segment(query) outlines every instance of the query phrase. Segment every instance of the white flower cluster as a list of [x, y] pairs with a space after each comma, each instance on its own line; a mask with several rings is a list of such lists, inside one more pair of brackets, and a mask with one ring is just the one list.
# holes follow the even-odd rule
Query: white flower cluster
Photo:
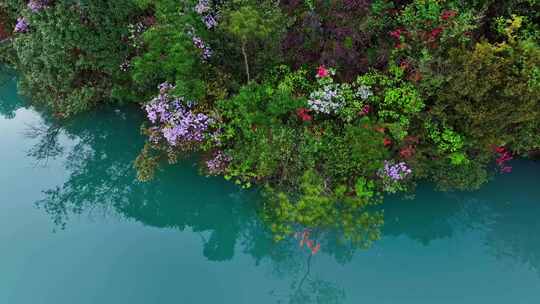
[[373, 95], [373, 91], [372, 93], [371, 88], [365, 85], [361, 85], [357, 90], [356, 95], [357, 96], [364, 100], [366, 100], [371, 96]]
[[338, 112], [345, 104], [345, 98], [341, 93], [341, 89], [339, 84], [335, 84], [326, 84], [321, 88], [311, 93], [309, 97], [308, 104], [310, 109], [316, 112], [327, 114], [334, 114]]

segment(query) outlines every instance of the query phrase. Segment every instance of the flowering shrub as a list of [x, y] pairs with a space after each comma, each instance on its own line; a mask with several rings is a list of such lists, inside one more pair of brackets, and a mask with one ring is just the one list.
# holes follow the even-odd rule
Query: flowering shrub
[[14, 30], [15, 33], [24, 33], [28, 32], [29, 28], [29, 23], [26, 17], [20, 17], [19, 19], [18, 17]]
[[[187, 107], [184, 98], [173, 98], [169, 93], [175, 87], [168, 83], [163, 83], [159, 86], [160, 94], [144, 106], [148, 118], [153, 125], [154, 131], [159, 131], [166, 141], [168, 145], [185, 149], [189, 149], [196, 145], [201, 143], [205, 138], [205, 134], [213, 120], [203, 113], [196, 113]], [[159, 140], [154, 134], [153, 141], [156, 142]]]
[[228, 165], [231, 162], [232, 158], [221, 151], [218, 151], [213, 154], [213, 158], [210, 159], [206, 161], [206, 166], [209, 174], [211, 175], [215, 175], [224, 174]]
[[211, 6], [209, 0], [199, 0], [199, 1], [195, 7], [195, 11], [200, 15], [201, 15], [201, 19], [207, 28], [207, 29], [211, 29], [217, 26], [218, 24], [216, 17], [217, 17], [217, 13], [213, 11]]
[[193, 43], [197, 49], [201, 50], [201, 56], [203, 60], [209, 60], [212, 55], [212, 49], [204, 43], [204, 42], [201, 38], [197, 36], [193, 36], [192, 39]]
[[47, 0], [30, 0], [27, 5], [28, 8], [34, 13], [35, 13], [39, 12], [47, 7], [51, 1]]
[[390, 193], [394, 193], [405, 190], [405, 188], [401, 182], [410, 175], [412, 171], [405, 162], [394, 163], [393, 161], [384, 161], [384, 167], [378, 171], [378, 176], [382, 179], [383, 185], [385, 191]]
[[336, 114], [344, 107], [345, 99], [341, 92], [341, 85], [329, 83], [324, 85], [319, 89], [315, 91], [310, 94], [308, 104], [311, 110], [319, 113], [328, 114]]

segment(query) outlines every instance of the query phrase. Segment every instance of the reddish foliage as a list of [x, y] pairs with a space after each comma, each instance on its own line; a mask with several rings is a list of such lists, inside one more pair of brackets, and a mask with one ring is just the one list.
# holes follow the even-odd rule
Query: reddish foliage
[[5, 39], [9, 37], [9, 32], [5, 30], [5, 26], [2, 22], [1, 20], [0, 22], [0, 40], [1, 40]]
[[392, 140], [391, 140], [388, 138], [384, 138], [383, 143], [385, 147], [387, 147], [391, 145], [392, 145]]
[[385, 129], [386, 130], [384, 127], [376, 127], [375, 130], [380, 133], [385, 133]]
[[457, 12], [452, 10], [446, 10], [442, 12], [440, 17], [441, 17], [442, 20], [447, 20], [456, 16], [457, 14]]
[[399, 153], [401, 157], [406, 159], [412, 157], [415, 153], [415, 148], [411, 145], [409, 145], [401, 149]]
[[409, 34], [409, 33], [406, 29], [402, 28], [398, 28], [394, 30], [389, 32], [389, 35], [394, 38], [398, 40], [403, 36], [408, 36]]
[[440, 27], [437, 27], [432, 30], [430, 34], [430, 38], [433, 39], [433, 40], [438, 38], [443, 31], [444, 30]]
[[310, 110], [305, 108], [300, 108], [296, 110], [296, 112], [297, 116], [303, 121], [310, 121], [312, 120], [312, 116], [308, 114]]
[[[371, 42], [374, 38], [375, 31], [357, 31], [370, 11], [371, 0], [350, 0], [336, 1], [314, 0], [314, 11], [308, 10], [303, 1], [295, 0], [281, 0], [280, 5], [284, 12], [295, 19], [294, 23], [282, 41], [281, 47], [286, 59], [294, 69], [303, 66], [315, 66], [322, 63], [339, 68], [339, 73], [336, 77], [341, 81], [353, 81], [358, 74], [367, 72], [371, 64], [375, 65], [386, 64], [385, 60], [379, 61], [379, 56], [373, 64], [368, 58], [368, 52]], [[382, 50], [379, 54], [383, 54]]]

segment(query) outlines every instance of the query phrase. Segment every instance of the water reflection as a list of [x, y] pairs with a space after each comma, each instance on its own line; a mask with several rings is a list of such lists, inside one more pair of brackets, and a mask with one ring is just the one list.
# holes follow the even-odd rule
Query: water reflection
[[[181, 230], [189, 229], [200, 236], [203, 243], [202, 254], [210, 261], [225, 261], [233, 258], [237, 249], [253, 257], [256, 264], [266, 261], [272, 264], [274, 276], [285, 277], [291, 282], [289, 291], [273, 290], [272, 294], [279, 303], [339, 303], [344, 297], [344, 290], [310, 273], [314, 262], [308, 251], [299, 248], [298, 241], [293, 239], [276, 244], [268, 231], [257, 215], [258, 196], [256, 191], [244, 191], [220, 178], [208, 178], [198, 175], [194, 159], [186, 160], [159, 173], [154, 181], [143, 183], [137, 181], [132, 163], [143, 144], [143, 139], [138, 132], [138, 123], [142, 120], [135, 108], [119, 110], [108, 110], [79, 117], [76, 122], [59, 122], [46, 117], [38, 126], [28, 126], [27, 135], [38, 141], [28, 154], [42, 164], [52, 158], [62, 158], [64, 166], [69, 175], [66, 181], [56, 188], [45, 191], [45, 197], [36, 203], [37, 207], [43, 209], [51, 218], [59, 229], [68, 229], [71, 217], [83, 214], [106, 214], [134, 220], [148, 226]], [[338, 234], [326, 233], [322, 250], [344, 263], [352, 259], [354, 248], [340, 243]]]
[[7, 119], [11, 119], [15, 117], [15, 111], [20, 108], [24, 106], [23, 100], [17, 94], [17, 88], [16, 79], [14, 71], [10, 69], [6, 66], [0, 64], [0, 92], [3, 94], [0, 94], [0, 117], [3, 117]]
[[394, 236], [405, 235], [409, 238], [417, 241], [425, 246], [429, 246], [432, 241], [451, 238], [456, 234], [474, 230], [484, 232], [483, 241], [493, 256], [500, 258], [511, 258], [516, 262], [526, 264], [540, 274], [540, 222], [538, 218], [540, 211], [540, 162], [522, 160], [513, 162], [513, 174], [499, 175], [478, 191], [471, 193], [450, 192], [444, 193], [437, 192], [427, 185], [421, 186], [414, 200], [401, 200], [397, 198], [390, 198], [385, 203], [385, 225], [383, 231], [383, 236]]
[[[27, 153], [41, 165], [52, 159], [61, 159], [68, 175], [65, 182], [57, 187], [46, 191], [43, 199], [35, 204], [48, 214], [59, 229], [69, 229], [70, 218], [76, 215], [98, 213], [136, 221], [148, 226], [179, 230], [189, 230], [199, 234], [203, 243], [202, 254], [210, 261], [230, 261], [239, 250], [251, 256], [257, 265], [263, 263], [271, 264], [274, 276], [287, 279], [290, 284], [286, 290], [268, 288], [278, 303], [343, 303], [346, 298], [345, 290], [337, 284], [312, 271], [320, 261], [318, 256], [313, 256], [299, 248], [297, 241], [293, 239], [276, 244], [257, 216], [258, 195], [255, 191], [243, 191], [219, 178], [206, 178], [198, 175], [192, 158], [161, 172], [153, 182], [143, 183], [137, 182], [132, 163], [144, 142], [138, 131], [141, 118], [136, 108], [108, 109], [79, 117], [75, 120], [60, 123], [45, 114], [38, 124], [28, 126], [26, 135], [37, 142]], [[540, 189], [537, 184], [540, 179], [540, 162], [515, 162], [513, 174], [499, 177], [480, 191], [473, 193], [438, 193], [428, 185], [421, 186], [414, 200], [403, 200], [397, 197], [388, 198], [383, 207], [385, 212], [384, 240], [403, 236], [428, 248], [435, 241], [450, 239], [470, 231], [481, 232], [481, 240], [493, 256], [525, 264], [540, 274], [540, 222], [535, 218], [540, 212]], [[321, 251], [341, 264], [347, 264], [357, 256], [358, 249], [342, 242], [339, 234], [328, 232], [319, 240], [323, 245]], [[18, 99], [5, 97], [0, 104], [0, 115], [10, 118], [23, 103]]]

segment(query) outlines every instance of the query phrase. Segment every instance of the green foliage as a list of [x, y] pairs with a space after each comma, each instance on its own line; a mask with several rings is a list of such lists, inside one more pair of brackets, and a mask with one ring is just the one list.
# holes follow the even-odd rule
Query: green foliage
[[[283, 26], [286, 20], [279, 7], [272, 1], [233, 1], [223, 12], [223, 29], [225, 33], [231, 36], [234, 40], [238, 41], [237, 46], [240, 50], [243, 56], [244, 62], [244, 66], [248, 82], [252, 79], [253, 67], [250, 74], [250, 66], [255, 65], [257, 74], [264, 73], [264, 69], [269, 65], [274, 65], [278, 63], [277, 57], [279, 52], [275, 43], [268, 43], [268, 42], [281, 40], [285, 28]], [[262, 63], [265, 67], [260, 67]]]
[[356, 82], [373, 90], [374, 94], [369, 97], [369, 101], [377, 107], [379, 118], [381, 122], [394, 125], [391, 129], [395, 138], [401, 140], [408, 134], [408, 130], [412, 120], [418, 118], [418, 114], [422, 111], [425, 105], [420, 94], [412, 84], [403, 79], [404, 71], [393, 64], [389, 69], [389, 75], [374, 71], [358, 77]]
[[457, 167], [450, 159], [440, 159], [442, 160], [434, 161], [430, 164], [431, 180], [435, 182], [436, 187], [444, 191], [449, 191], [453, 190], [466, 191], [475, 190], [479, 189], [481, 185], [485, 184], [488, 180], [488, 173], [483, 163], [470, 161], [471, 162], [463, 162]]
[[517, 39], [514, 43], [510, 38], [507, 42], [496, 44], [485, 42], [478, 43], [472, 51], [457, 49], [452, 51], [450, 59], [452, 66], [448, 82], [440, 93], [433, 110], [434, 115], [443, 119], [476, 144], [476, 148], [488, 152], [492, 145], [509, 145], [516, 151], [526, 151], [538, 147], [538, 121], [540, 117], [540, 91], [538, 87], [536, 72], [540, 64], [540, 49], [537, 43], [530, 40]]
[[384, 160], [390, 155], [384, 145], [384, 135], [373, 129], [376, 127], [366, 118], [357, 125], [345, 125], [342, 136], [339, 130], [326, 129], [323, 142], [324, 152], [323, 172], [327, 175], [341, 182], [360, 177], [371, 177], [375, 175], [377, 170], [381, 168]]
[[438, 150], [437, 152], [443, 155], [448, 155], [452, 164], [457, 165], [463, 164], [468, 162], [467, 157], [464, 152], [464, 141], [462, 136], [457, 133], [450, 127], [444, 126], [442, 131], [429, 120], [428, 120], [423, 124], [426, 130], [430, 139], [434, 142]]
[[35, 101], [46, 105], [63, 116], [67, 116], [85, 111], [101, 102], [116, 98], [125, 98], [126, 94], [121, 94], [129, 83], [129, 76], [120, 71], [119, 67], [128, 51], [127, 46], [120, 41], [126, 32], [124, 26], [136, 11], [134, 5], [124, 1], [111, 1], [107, 2], [90, 0], [80, 4], [76, 4], [69, 1], [56, 1], [54, 5], [39, 13], [29, 13], [26, 8], [21, 12], [29, 19], [30, 29], [28, 33], [16, 34], [13, 41], [13, 48], [16, 53], [16, 66], [22, 74], [20, 85], [24, 93], [32, 96]]
[[[138, 1], [142, 7], [152, 6], [155, 11], [156, 24], [143, 33], [143, 39], [145, 47], [144, 52], [133, 59], [133, 79], [139, 85], [142, 92], [154, 92], [156, 86], [166, 80], [176, 84], [176, 92], [180, 95], [192, 100], [202, 100], [206, 95], [205, 71], [209, 69], [201, 62], [200, 52], [194, 45], [188, 30], [198, 22], [192, 8], [195, 1], [186, 1], [182, 11], [178, 6], [177, 1], [169, 0], [149, 1]], [[199, 30], [196, 35], [202, 35]]]

